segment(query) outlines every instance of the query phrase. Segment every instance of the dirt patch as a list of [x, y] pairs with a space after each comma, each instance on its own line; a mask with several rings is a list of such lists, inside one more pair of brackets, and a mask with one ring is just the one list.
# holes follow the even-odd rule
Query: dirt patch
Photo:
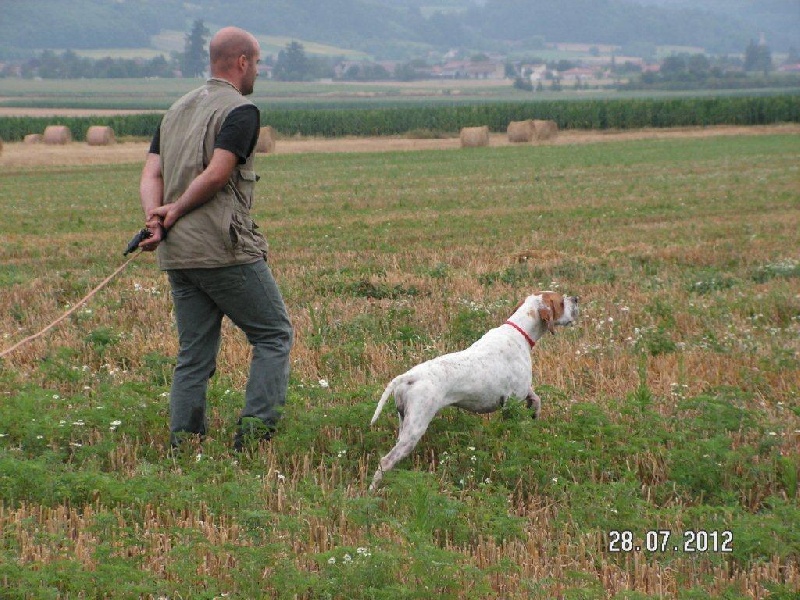
[[[75, 142], [62, 146], [17, 143], [5, 143], [0, 160], [0, 168], [101, 164], [143, 163], [149, 147], [148, 142], [125, 142], [103, 147], [91, 146], [82, 142]], [[684, 138], [701, 138], [719, 136], [757, 135], [774, 134], [800, 134], [800, 124], [782, 124], [784, 125], [738, 127], [730, 126], [694, 128], [648, 129], [629, 131], [566, 130], [560, 133], [557, 138], [535, 145], [562, 145], [596, 143], [611, 141]], [[276, 143], [275, 154], [355, 152], [375, 152], [458, 149], [461, 143], [457, 137], [442, 139], [413, 139], [402, 137], [348, 138], [297, 138], [279, 139]], [[505, 134], [490, 135], [490, 147], [499, 147], [512, 145]]]
[[[149, 113], [163, 113], [163, 110], [119, 109], [78, 109], [50, 108], [22, 107], [12, 107], [0, 106], [0, 116], [7, 117], [55, 117], [59, 116], [70, 117], [116, 116], [121, 115]], [[0, 97], [0, 102], [5, 98]]]

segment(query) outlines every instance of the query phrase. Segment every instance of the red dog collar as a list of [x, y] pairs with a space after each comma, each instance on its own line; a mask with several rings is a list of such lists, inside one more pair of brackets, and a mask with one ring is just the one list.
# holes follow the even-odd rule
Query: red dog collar
[[506, 321], [505, 324], [511, 326], [519, 332], [526, 340], [529, 344], [532, 349], [535, 346], [536, 342], [518, 325], [510, 321]]

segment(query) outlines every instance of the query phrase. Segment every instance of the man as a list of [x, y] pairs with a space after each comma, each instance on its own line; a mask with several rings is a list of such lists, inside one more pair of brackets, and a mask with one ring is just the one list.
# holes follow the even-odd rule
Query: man
[[245, 334], [253, 350], [245, 398], [234, 441], [234, 448], [240, 452], [249, 440], [271, 438], [286, 398], [293, 331], [284, 303], [266, 261], [267, 243], [250, 217], [256, 175], [253, 169], [255, 148], [260, 128], [258, 108], [244, 96], [252, 94], [261, 50], [253, 34], [230, 26], [216, 33], [209, 44], [211, 77], [203, 86], [181, 98], [166, 113], [154, 137], [140, 179], [140, 198], [151, 237], [139, 244], [144, 251], [157, 250], [159, 267], [169, 274], [179, 339], [179, 351], [170, 394], [170, 441], [176, 448], [185, 436], [206, 433], [206, 396], [208, 381], [215, 371], [223, 316], [229, 317]]

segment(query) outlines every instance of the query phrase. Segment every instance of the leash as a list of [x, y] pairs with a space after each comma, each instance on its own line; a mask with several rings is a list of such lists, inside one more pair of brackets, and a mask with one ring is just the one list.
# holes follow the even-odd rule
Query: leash
[[98, 292], [103, 288], [132, 262], [142, 252], [139, 251], [126, 260], [123, 264], [107, 277], [74, 306], [68, 311], [49, 325], [37, 333], [27, 337], [0, 353], [0, 359], [10, 354], [20, 347], [40, 337], [68, 317], [89, 300]]

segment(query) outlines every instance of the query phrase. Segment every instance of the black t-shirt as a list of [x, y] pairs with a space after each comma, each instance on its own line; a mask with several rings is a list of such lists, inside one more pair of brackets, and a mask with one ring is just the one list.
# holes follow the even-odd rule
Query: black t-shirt
[[[214, 147], [230, 151], [238, 156], [239, 164], [245, 163], [248, 157], [252, 152], [257, 142], [260, 130], [260, 114], [258, 108], [254, 105], [247, 104], [233, 109], [227, 116], [215, 141]], [[160, 154], [160, 124], [151, 142], [150, 153]]]

